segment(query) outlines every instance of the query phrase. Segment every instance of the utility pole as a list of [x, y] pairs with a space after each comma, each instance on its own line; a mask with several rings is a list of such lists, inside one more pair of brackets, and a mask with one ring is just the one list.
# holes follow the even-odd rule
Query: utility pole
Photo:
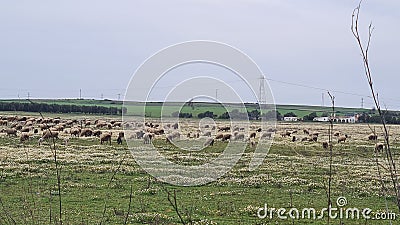
[[365, 99], [361, 98], [361, 108], [364, 108], [364, 100]]
[[118, 101], [120, 101], [120, 98], [121, 94], [120, 93], [116, 95], [118, 95]]
[[27, 97], [29, 101], [30, 98], [30, 92], [28, 92]]
[[265, 90], [265, 78], [262, 74], [260, 78], [259, 89], [259, 103], [261, 104], [265, 104], [267, 103]]
[[216, 89], [215, 92], [215, 101], [218, 102], [218, 89]]
[[101, 100], [103, 100], [104, 99], [103, 94], [102, 92], [101, 96]]
[[322, 93], [322, 106], [324, 107], [325, 106], [324, 101], [324, 93]]
[[79, 99], [82, 99], [82, 90], [80, 88], [79, 95]]

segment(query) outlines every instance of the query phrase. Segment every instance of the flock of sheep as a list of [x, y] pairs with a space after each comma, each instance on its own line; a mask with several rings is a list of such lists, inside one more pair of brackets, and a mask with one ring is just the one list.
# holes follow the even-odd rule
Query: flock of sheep
[[[124, 138], [142, 140], [144, 144], [149, 144], [155, 139], [164, 139], [168, 144], [174, 140], [183, 138], [188, 139], [195, 139], [204, 138], [204, 146], [212, 146], [217, 141], [227, 142], [230, 141], [244, 141], [253, 147], [257, 144], [257, 139], [273, 139], [276, 134], [280, 134], [283, 139], [295, 142], [318, 142], [321, 136], [319, 131], [312, 131], [308, 129], [295, 128], [290, 130], [285, 127], [280, 127], [285, 129], [268, 128], [264, 131], [260, 126], [255, 123], [246, 128], [242, 126], [235, 125], [231, 127], [223, 123], [201, 124], [194, 124], [194, 121], [184, 121], [180, 123], [160, 123], [156, 121], [148, 122], [124, 122], [116, 120], [96, 119], [97, 120], [85, 119], [78, 120], [76, 119], [44, 118], [28, 116], [0, 116], [0, 131], [8, 136], [19, 136], [21, 142], [25, 142], [34, 136], [38, 137], [38, 143], [39, 145], [44, 141], [51, 138], [63, 138], [66, 146], [70, 138], [87, 137], [95, 137], [99, 139], [100, 144], [107, 143], [111, 144], [113, 137], [118, 144], [122, 144]], [[339, 143], [345, 143], [351, 136], [340, 132], [334, 132], [333, 137]], [[377, 134], [371, 134], [366, 137], [370, 141], [377, 141]], [[384, 148], [384, 144], [380, 143], [376, 143], [375, 150], [380, 151]], [[326, 149], [330, 146], [327, 141], [321, 141], [322, 148]]]

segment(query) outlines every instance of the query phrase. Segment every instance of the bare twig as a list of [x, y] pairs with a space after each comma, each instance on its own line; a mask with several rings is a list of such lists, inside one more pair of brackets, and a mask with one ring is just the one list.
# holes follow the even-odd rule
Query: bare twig
[[[173, 194], [171, 194], [171, 193], [164, 185], [160, 184], [162, 188], [166, 191], [167, 195], [167, 198], [170, 203], [170, 204], [174, 209], [180, 220], [183, 225], [186, 225], [186, 223], [183, 218], [179, 210], [177, 202], [176, 190], [174, 190]], [[172, 200], [171, 197], [171, 195], [172, 196]]]
[[131, 205], [132, 201], [133, 189], [131, 184], [130, 191], [130, 196], [128, 208], [125, 218], [124, 223], [124, 225], [128, 224], [127, 223], [127, 219], [128, 221], [129, 214], [131, 210]]
[[374, 29], [371, 22], [368, 29], [368, 38], [367, 43], [365, 49], [364, 49], [359, 32], [359, 21], [360, 9], [362, 1], [360, 1], [359, 5], [353, 10], [351, 28], [352, 33], [356, 40], [359, 48], [361, 52], [361, 55], [363, 60], [364, 72], [368, 82], [372, 96], [383, 126], [385, 145], [386, 145], [385, 152], [386, 157], [389, 167], [390, 174], [393, 186], [393, 189], [396, 194], [397, 200], [397, 205], [400, 211], [400, 189], [395, 161], [394, 161], [390, 146], [389, 136], [389, 132], [386, 123], [384, 112], [382, 112], [379, 100], [379, 95], [375, 91], [373, 84], [371, 71], [369, 61], [368, 55], [371, 41], [372, 33]]
[[[120, 169], [125, 159], [125, 157], [127, 154], [127, 152], [125, 152], [125, 155], [123, 155], [121, 160], [119, 161], [117, 169], [115, 170], [114, 171], [108, 183], [107, 188], [108, 189], [110, 188], [111, 184], [115, 178], [115, 177], [117, 173]], [[100, 225], [102, 224], [107, 210], [107, 198], [106, 198], [103, 209], [102, 216], [100, 220]], [[109, 195], [109, 192], [108, 193]]]
[[[57, 185], [59, 200], [59, 222], [61, 225], [63, 224], [62, 219], [62, 204], [61, 185], [61, 177], [60, 172], [61, 174], [61, 170], [59, 167], [59, 163], [57, 159], [57, 154], [56, 143], [55, 138], [49, 126], [45, 123], [44, 123], [48, 130], [52, 139], [53, 148], [51, 148], [56, 169]], [[40, 110], [39, 113], [42, 119], [44, 120], [44, 117]], [[30, 103], [35, 104], [34, 102], [29, 99], [26, 100], [30, 102]]]
[[[328, 209], [332, 208], [331, 193], [332, 173], [333, 153], [333, 144], [332, 140], [333, 134], [333, 121], [335, 114], [335, 96], [331, 95], [331, 94], [328, 90], [328, 94], [331, 100], [332, 108], [332, 114], [329, 120], [330, 123], [328, 136], [329, 148], [329, 170], [328, 187], [328, 191], [327, 195], [328, 199]], [[330, 219], [328, 215], [327, 220], [327, 224], [329, 224], [330, 223]]]

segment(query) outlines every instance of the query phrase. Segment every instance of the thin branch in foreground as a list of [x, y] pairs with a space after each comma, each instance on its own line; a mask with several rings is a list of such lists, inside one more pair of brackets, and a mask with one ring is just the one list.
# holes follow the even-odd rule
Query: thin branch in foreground
[[125, 225], [127, 224], [127, 219], [128, 221], [129, 214], [131, 210], [131, 206], [133, 193], [133, 188], [131, 184], [130, 191], [130, 195], [128, 209], [125, 217], [124, 224]]
[[399, 180], [395, 162], [393, 156], [391, 149], [389, 131], [387, 127], [384, 113], [382, 112], [379, 100], [379, 95], [375, 91], [373, 84], [371, 71], [369, 61], [368, 55], [370, 47], [371, 40], [373, 27], [371, 22], [368, 29], [368, 37], [367, 42], [365, 50], [359, 33], [359, 18], [361, 5], [362, 1], [360, 1], [359, 5], [353, 10], [351, 28], [351, 30], [360, 50], [363, 62], [364, 72], [367, 79], [368, 83], [374, 103], [376, 107], [381, 120], [381, 123], [383, 127], [383, 131], [386, 148], [385, 149], [385, 153], [387, 162], [388, 162], [391, 180], [393, 185], [393, 189], [396, 194], [397, 201], [397, 205], [400, 212], [400, 191]]

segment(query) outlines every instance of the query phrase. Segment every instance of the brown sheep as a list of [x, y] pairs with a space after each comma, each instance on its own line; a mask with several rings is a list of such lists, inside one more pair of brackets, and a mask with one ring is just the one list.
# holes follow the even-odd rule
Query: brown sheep
[[375, 152], [381, 152], [383, 150], [384, 146], [384, 144], [382, 143], [376, 143], [375, 148]]
[[377, 138], [378, 138], [376, 134], [371, 134], [368, 136], [368, 140], [377, 140]]
[[225, 134], [219, 133], [218, 133], [215, 138], [216, 139], [222, 139], [224, 135]]
[[103, 143], [104, 142], [109, 142], [109, 144], [111, 144], [111, 140], [112, 134], [110, 133], [105, 133], [100, 136], [100, 141], [102, 145]]
[[338, 143], [345, 142], [346, 142], [347, 136], [342, 136], [338, 138]]
[[17, 136], [17, 130], [13, 128], [9, 128], [4, 130], [3, 128], [2, 132], [4, 132], [9, 136], [14, 135], [12, 136]]
[[58, 140], [58, 134], [60, 134], [56, 131], [46, 130], [48, 131], [44, 131], [42, 137], [44, 139], [53, 138], [57, 138]]
[[144, 144], [150, 144], [152, 140], [153, 136], [153, 134], [149, 133], [145, 133], [143, 136]]
[[318, 138], [318, 136], [313, 136], [312, 139], [312, 141], [317, 142]]
[[203, 134], [203, 135], [209, 137], [211, 137], [211, 131], [208, 131]]
[[218, 130], [219, 132], [224, 131], [226, 132], [230, 130], [230, 127], [226, 126], [227, 127], [220, 127]]
[[80, 135], [81, 129], [79, 128], [72, 128], [70, 131], [71, 136], [79, 137], [78, 136]]
[[27, 134], [22, 134], [20, 137], [20, 141], [21, 143], [25, 141], [29, 140], [29, 135]]
[[80, 136], [82, 137], [83, 136], [88, 137], [92, 136], [93, 132], [90, 128], [86, 128], [82, 130]]
[[29, 132], [30, 131], [30, 127], [24, 127], [19, 131], [24, 132]]
[[93, 136], [100, 137], [102, 133], [100, 130], [97, 130], [93, 132]]
[[327, 149], [329, 145], [328, 142], [324, 141], [323, 143], [322, 141], [322, 147], [325, 149]]
[[264, 132], [261, 136], [261, 138], [271, 138], [272, 137], [272, 133], [270, 132]]
[[232, 136], [231, 134], [224, 134], [222, 140], [223, 141], [230, 140]]
[[234, 134], [234, 139], [237, 140], [244, 140], [245, 137], [243, 133], [239, 133], [235, 135]]

